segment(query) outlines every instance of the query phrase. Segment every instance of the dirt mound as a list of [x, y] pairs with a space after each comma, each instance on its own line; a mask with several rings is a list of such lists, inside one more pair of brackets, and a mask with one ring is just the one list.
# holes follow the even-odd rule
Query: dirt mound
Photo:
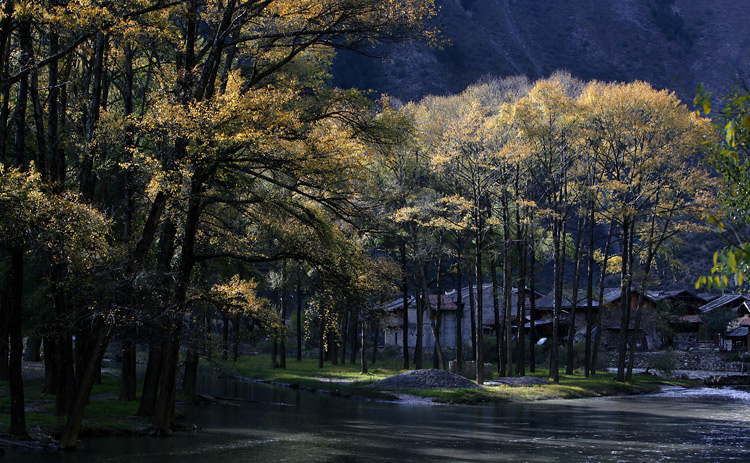
[[371, 385], [373, 387], [388, 389], [447, 389], [470, 388], [476, 389], [481, 387], [472, 381], [461, 376], [453, 374], [443, 370], [430, 369], [426, 370], [415, 370], [392, 376]]

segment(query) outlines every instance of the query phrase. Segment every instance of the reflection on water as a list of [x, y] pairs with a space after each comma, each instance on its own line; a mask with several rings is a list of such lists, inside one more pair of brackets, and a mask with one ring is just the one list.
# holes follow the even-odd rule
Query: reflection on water
[[41, 454], [13, 451], [4, 456], [5, 461], [32, 463], [52, 461], [85, 462], [212, 462], [217, 463], [262, 462], [404, 462], [419, 461], [442, 462], [660, 462], [750, 462], [750, 393], [731, 389], [670, 389], [656, 395], [512, 404], [438, 407], [355, 401], [238, 381], [204, 377], [201, 390], [216, 395], [241, 399], [228, 404], [194, 407], [184, 410], [185, 415], [201, 427], [201, 431], [178, 433], [170, 438], [128, 437], [87, 439], [76, 453], [61, 455], [57, 453]]

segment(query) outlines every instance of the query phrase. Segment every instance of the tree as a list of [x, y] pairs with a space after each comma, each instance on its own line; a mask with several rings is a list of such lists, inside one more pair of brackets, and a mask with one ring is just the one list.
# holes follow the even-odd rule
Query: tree
[[[631, 318], [630, 297], [633, 280], [639, 279], [641, 295], [645, 291], [646, 283], [656, 253], [664, 242], [688, 223], [691, 215], [702, 208], [709, 195], [707, 174], [697, 161], [702, 152], [702, 140], [706, 134], [707, 122], [687, 110], [674, 95], [664, 91], [657, 91], [641, 81], [623, 85], [591, 83], [587, 87], [581, 99], [591, 108], [589, 125], [601, 136], [600, 148], [595, 158], [603, 177], [598, 186], [598, 205], [603, 216], [620, 229], [621, 267], [621, 321], [617, 381], [626, 380], [625, 366]], [[640, 317], [636, 314], [636, 326]]]
[[522, 98], [515, 107], [515, 116], [524, 148], [532, 158], [531, 175], [540, 190], [540, 197], [537, 202], [548, 219], [553, 248], [554, 275], [553, 280], [554, 305], [552, 346], [550, 357], [550, 376], [555, 382], [559, 382], [559, 365], [558, 356], [559, 330], [563, 291], [563, 265], [565, 258], [564, 249], [567, 219], [571, 208], [571, 171], [577, 160], [577, 153], [574, 148], [578, 123], [578, 118], [571, 93], [574, 88], [566, 87], [564, 80], [559, 75], [547, 81], [538, 82], [526, 97]]
[[[28, 251], [49, 257], [54, 262], [67, 262], [70, 270], [68, 277], [70, 284], [74, 282], [84, 288], [91, 270], [103, 265], [110, 250], [107, 241], [110, 223], [102, 214], [70, 197], [61, 197], [47, 191], [41, 177], [31, 164], [29, 171], [5, 167], [0, 164], [0, 212], [3, 218], [0, 222], [0, 244], [4, 249], [22, 247]], [[11, 307], [10, 317], [17, 317], [14, 323], [10, 323], [11, 349], [10, 375], [11, 385], [11, 434], [26, 435], [21, 363], [22, 347], [21, 319], [22, 309], [20, 302], [22, 283], [16, 278], [23, 275], [12, 272], [18, 263], [14, 262], [7, 280], [12, 286], [6, 287]], [[109, 309], [105, 301], [103, 305], [89, 306], [92, 320], [98, 320]], [[15, 253], [11, 255], [13, 260], [18, 258]]]
[[[706, 215], [706, 219], [726, 240], [727, 246], [715, 253], [711, 274], [700, 278], [696, 283], [696, 288], [704, 286], [722, 288], [732, 285], [740, 289], [746, 288], [748, 284], [747, 276], [750, 270], [750, 239], [746, 226], [750, 221], [748, 210], [748, 199], [750, 191], [750, 90], [746, 82], [741, 82], [723, 101], [724, 105], [718, 114], [713, 129], [717, 136], [710, 139], [709, 161], [718, 172], [722, 181], [718, 189], [720, 209]], [[711, 96], [700, 85], [695, 102], [707, 116], [711, 111]]]
[[[263, 218], [282, 211], [283, 218], [317, 227], [331, 220], [314, 212], [314, 203], [343, 218], [357, 209], [350, 194], [361, 179], [352, 173], [361, 168], [365, 157], [361, 142], [371, 132], [369, 104], [357, 93], [326, 88], [331, 50], [367, 47], [376, 42], [413, 38], [432, 41], [435, 30], [421, 27], [434, 13], [433, 2], [334, 0], [244, 2], [135, 0], [126, 2], [4, 2], [0, 30], [0, 89], [2, 93], [2, 136], [14, 125], [14, 147], [2, 140], [3, 162], [26, 166], [33, 159], [47, 190], [63, 197], [69, 190], [94, 211], [94, 205], [113, 214], [111, 271], [100, 275], [111, 291], [107, 300], [70, 293], [64, 283], [73, 262], [51, 260], [45, 266], [58, 316], [77, 322], [54, 336], [59, 358], [58, 405], [70, 417], [59, 446], [74, 448], [90, 381], [97, 377], [100, 354], [114, 332], [100, 320], [90, 324], [86, 309], [96, 300], [118, 304], [122, 333], [136, 314], [147, 314], [155, 337], [166, 339], [161, 363], [160, 391], [155, 422], [156, 430], [167, 433], [171, 421], [182, 320], [190, 311], [191, 295], [207, 288], [195, 288], [194, 268], [209, 261], [232, 260], [251, 264], [293, 258], [323, 266], [331, 264], [299, 247], [292, 249], [251, 242], [256, 232], [268, 224]], [[14, 323], [9, 331], [16, 344], [22, 328]], [[156, 392], [156, 375], [148, 380], [150, 391]], [[70, 334], [75, 327], [77, 340], [74, 352]], [[87, 268], [88, 278], [101, 269]], [[14, 259], [19, 271], [24, 259]]]

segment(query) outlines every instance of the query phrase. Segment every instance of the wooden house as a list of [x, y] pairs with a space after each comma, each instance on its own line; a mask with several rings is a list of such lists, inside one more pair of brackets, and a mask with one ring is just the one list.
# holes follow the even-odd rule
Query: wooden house
[[704, 324], [700, 316], [700, 308], [709, 302], [711, 298], [688, 290], [675, 290], [671, 291], [649, 291], [649, 297], [658, 304], [669, 305], [664, 308], [673, 314], [670, 323], [674, 336], [673, 340], [676, 345], [687, 345], [697, 343], [699, 338], [700, 331]]
[[[435, 344], [431, 324], [431, 319], [426, 306], [432, 311], [439, 326], [439, 332], [441, 345], [451, 344], [455, 345], [455, 320], [457, 309], [455, 301], [445, 296], [441, 297], [438, 311], [438, 295], [431, 294], [427, 297], [430, 303], [426, 305], [422, 323], [423, 339], [423, 347], [432, 349]], [[403, 303], [403, 297], [388, 303], [384, 306], [385, 312], [389, 314], [383, 327], [385, 331], [384, 336], [384, 344], [389, 345], [403, 346], [403, 320], [404, 316]], [[407, 300], [408, 314], [408, 345], [413, 348], [416, 343], [417, 335], [417, 302], [415, 296], [409, 296]]]
[[725, 294], [698, 308], [701, 314], [710, 314], [719, 311], [727, 311], [732, 313], [737, 318], [750, 314], [750, 298], [741, 294]]
[[[561, 331], [560, 335], [563, 339], [567, 337], [568, 324], [573, 312], [575, 315], [575, 326], [577, 332], [586, 327], [586, 321], [587, 301], [585, 297], [586, 291], [579, 291], [578, 296], [575, 302], [572, 300], [572, 296], [564, 294], [562, 298], [561, 311]], [[541, 316], [539, 318], [547, 320], [552, 320], [554, 313], [554, 294], [550, 293], [536, 300], [535, 307]], [[595, 293], [595, 300], [592, 301], [592, 319], [595, 320], [598, 315], [598, 289]]]
[[[440, 342], [442, 347], [451, 349], [457, 347], [457, 318], [461, 316], [461, 334], [464, 347], [471, 349], [471, 303], [468, 286], [462, 289], [462, 305], [459, 306], [456, 289], [446, 293], [440, 297], [440, 311], [437, 310], [438, 295], [429, 295], [430, 309], [436, 311], [440, 326]], [[386, 327], [385, 344], [403, 346], [403, 300], [399, 299], [386, 304], [385, 309], [391, 315]], [[483, 298], [483, 320], [478, 325], [487, 332], [491, 332], [494, 328], [494, 296], [491, 283], [482, 286]], [[408, 300], [409, 333], [408, 344], [411, 348], [416, 344], [417, 316], [416, 300], [412, 295]], [[426, 351], [434, 348], [434, 340], [428, 314], [426, 310], [423, 319], [423, 347]], [[512, 294], [512, 315], [515, 321], [517, 314], [517, 289], [514, 287]], [[527, 303], [532, 297], [531, 292], [527, 290], [526, 295]], [[501, 288], [498, 296], [501, 307], [503, 299]], [[473, 295], [476, 303], [477, 288], [473, 287]]]
[[750, 328], [749, 324], [744, 326], [739, 326], [729, 332], [726, 336], [727, 340], [731, 343], [731, 350], [747, 350], [750, 345]]
[[[638, 333], [634, 333], [637, 307], [641, 292], [633, 289], [630, 294], [629, 306], [630, 310], [630, 319], [627, 329], [630, 337], [635, 334], [636, 349], [651, 350], [662, 348], [663, 343], [657, 329], [657, 302], [653, 297], [652, 293], [647, 292], [643, 295], [641, 317]], [[602, 343], [605, 348], [616, 348], [619, 344], [622, 320], [621, 288], [605, 288], [603, 307], [601, 312], [602, 322]]]
[[727, 336], [739, 325], [739, 319], [750, 315], [750, 298], [741, 294], [724, 294], [699, 308], [701, 318], [709, 325], [714, 324], [713, 333], [716, 334], [716, 323], [727, 323], [726, 330], [721, 330], [716, 338], [708, 339], [708, 341], [717, 343], [721, 349], [733, 349], [735, 342]]

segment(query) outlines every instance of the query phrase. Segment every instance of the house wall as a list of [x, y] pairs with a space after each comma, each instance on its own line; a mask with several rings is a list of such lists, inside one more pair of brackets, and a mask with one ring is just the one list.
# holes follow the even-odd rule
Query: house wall
[[[661, 339], [657, 331], [657, 313], [655, 304], [650, 300], [644, 299], [642, 306], [642, 315], [639, 328], [639, 333], [636, 341], [640, 349], [654, 350], [662, 347]], [[604, 305], [601, 313], [603, 333], [602, 341], [605, 348], [616, 348], [619, 344], [620, 328], [622, 315], [621, 306], [619, 300], [615, 300], [608, 304]], [[638, 294], [634, 293], [631, 296], [630, 308], [631, 309], [629, 330], [634, 329], [638, 298]]]
[[[441, 311], [440, 343], [443, 348], [455, 349], [457, 345], [456, 320], [456, 310]], [[463, 290], [462, 295], [464, 307], [462, 321], [462, 333], [463, 345], [465, 349], [471, 349], [471, 325], [470, 300], [467, 288]], [[402, 318], [397, 318], [391, 324], [391, 328], [385, 333], [385, 345], [403, 346], [403, 339]], [[483, 323], [489, 323], [494, 321], [494, 311], [492, 285], [483, 285]], [[408, 314], [409, 322], [409, 335], [408, 342], [410, 349], [416, 345], [417, 317], [416, 307], [410, 305]], [[428, 315], [425, 311], [423, 322], [423, 347], [425, 351], [431, 351], [434, 347], [434, 340]], [[512, 296], [513, 312], [514, 316], [517, 311], [517, 295]], [[502, 292], [499, 302], [502, 306]]]

